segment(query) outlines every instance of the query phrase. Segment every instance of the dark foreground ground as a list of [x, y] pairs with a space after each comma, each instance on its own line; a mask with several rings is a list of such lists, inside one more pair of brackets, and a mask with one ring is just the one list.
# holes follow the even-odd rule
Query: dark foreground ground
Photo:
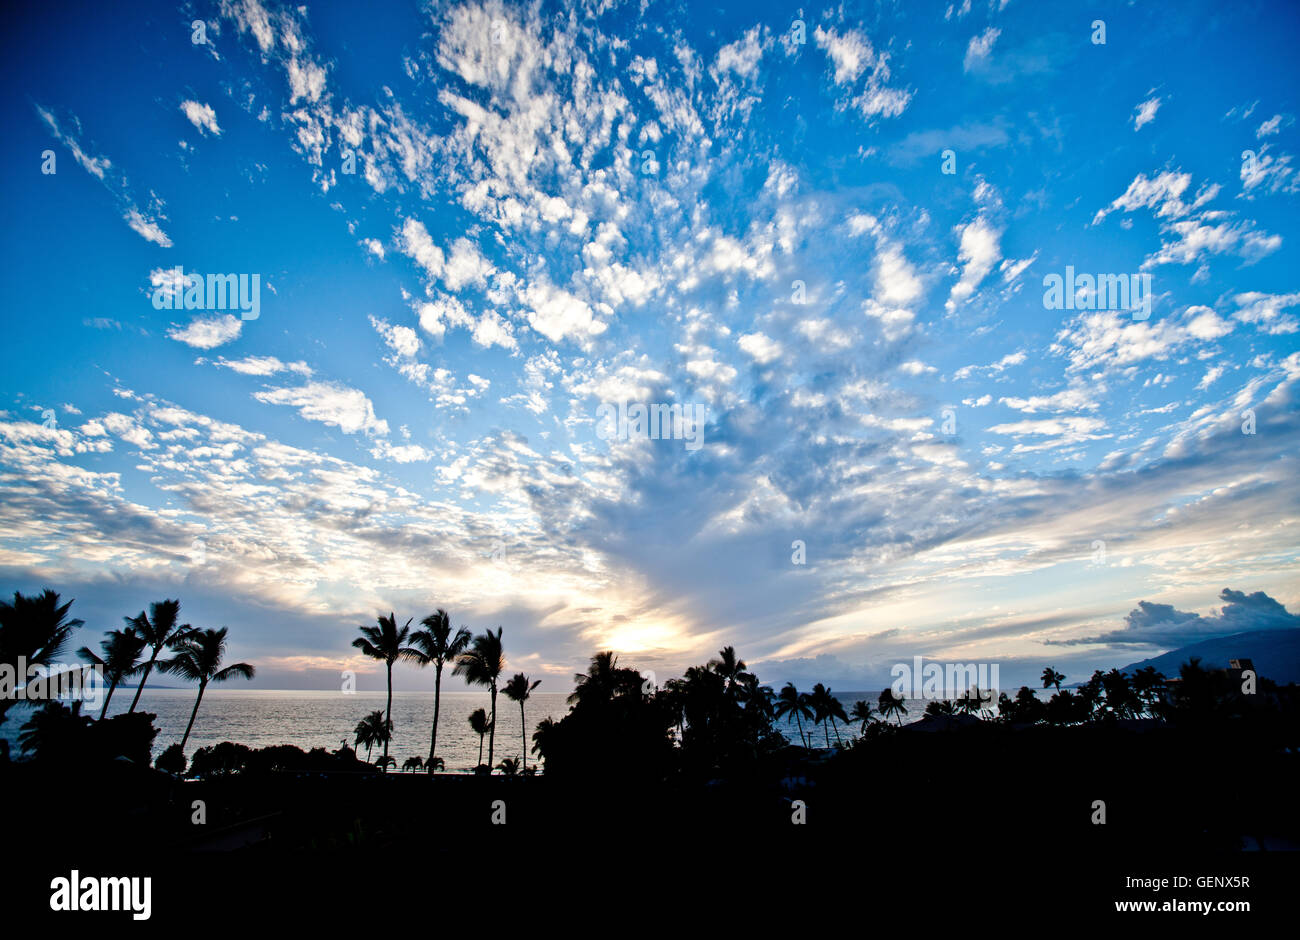
[[[360, 918], [382, 933], [468, 920], [497, 933], [507, 912], [532, 927], [629, 918], [657, 933], [675, 933], [694, 905], [693, 896], [733, 926], [756, 930], [786, 915], [813, 926], [829, 911], [868, 924], [915, 915], [917, 929], [990, 929], [1046, 914], [1059, 926], [1099, 916], [1178, 925], [1193, 916], [1231, 930], [1241, 923], [1292, 922], [1300, 899], [1300, 758], [1287, 729], [1094, 727], [1013, 729], [989, 725], [951, 732], [894, 735], [828, 760], [810, 759], [796, 748], [725, 779], [671, 783], [366, 773], [240, 775], [186, 782], [123, 761], [61, 770], [16, 764], [0, 772], [11, 866], [4, 880], [4, 913], [88, 926], [119, 919], [128, 929], [183, 929], [199, 920], [249, 912], [268, 925]], [[49, 912], [50, 880], [75, 868], [85, 875], [151, 875], [153, 913], [149, 924], [130, 923], [127, 914]], [[1249, 901], [1250, 913], [1116, 913], [1116, 900]], [[1170, 878], [1159, 892], [1132, 887], [1128, 878]], [[1197, 885], [1203, 876], [1237, 876], [1249, 884]], [[1105, 823], [1096, 823], [1096, 800], [1105, 803]], [[206, 822], [195, 824], [196, 802], [206, 811]], [[796, 824], [796, 799], [804, 803], [803, 824]]]

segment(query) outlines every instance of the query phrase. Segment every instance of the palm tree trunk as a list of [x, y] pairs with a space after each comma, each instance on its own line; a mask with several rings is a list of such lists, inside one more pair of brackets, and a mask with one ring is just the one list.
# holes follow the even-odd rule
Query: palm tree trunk
[[826, 745], [829, 750], [829, 734], [826, 727], [826, 720], [822, 720], [823, 728], [826, 740]]
[[796, 718], [801, 738], [801, 741], [806, 749], [807, 745], [807, 741], [802, 726], [801, 717], [796, 710]]
[[494, 751], [494, 741], [496, 714], [496, 707], [497, 689], [495, 680], [492, 681], [491, 688], [491, 706], [492, 712], [491, 719], [491, 723], [489, 727], [489, 760], [488, 764], [490, 773], [493, 765]]
[[527, 741], [526, 724], [524, 707], [524, 703], [521, 699], [520, 705], [521, 713], [521, 736], [523, 748], [523, 754], [522, 758], [523, 766], [523, 770], [526, 774], [527, 768], [527, 764], [526, 760], [527, 752]]
[[370, 763], [371, 753], [373, 745], [373, 742], [367, 744], [367, 763]]
[[838, 733], [838, 729], [835, 723], [834, 718], [831, 718], [831, 725], [836, 734], [837, 744], [842, 745], [842, 741]]
[[480, 748], [478, 758], [478, 764], [482, 766], [483, 737], [484, 737], [483, 733], [480, 733]]
[[433, 720], [430, 755], [427, 768], [427, 772], [431, 774], [435, 772], [436, 745], [440, 705], [440, 683], [442, 666], [440, 662], [436, 667], [435, 690], [435, 711]]
[[144, 687], [159, 653], [161, 648], [155, 648], [153, 655], [150, 659], [145, 668], [137, 687], [137, 689], [128, 713], [133, 713], [137, 705]]
[[387, 693], [386, 723], [384, 745], [384, 757], [388, 758], [389, 740], [391, 737], [391, 712], [392, 690], [392, 664], [390, 661], [387, 665], [388, 686]]
[[181, 744], [182, 755], [183, 754], [199, 708], [204, 690], [206, 686], [206, 679], [200, 683], [197, 697], [184, 735]]
[[98, 720], [103, 720], [108, 706], [118, 681], [115, 679], [110, 686]]

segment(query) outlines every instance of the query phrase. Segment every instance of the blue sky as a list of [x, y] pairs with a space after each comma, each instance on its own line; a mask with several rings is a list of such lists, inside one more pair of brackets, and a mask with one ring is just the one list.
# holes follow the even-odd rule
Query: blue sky
[[[16, 11], [5, 49], [6, 337], [10, 357], [0, 385], [0, 571], [9, 590], [61, 589], [95, 630], [164, 596], [180, 596], [188, 621], [232, 627], [232, 655], [259, 664], [259, 686], [332, 687], [342, 668], [370, 669], [347, 648], [356, 626], [389, 609], [417, 618], [440, 605], [473, 629], [504, 625], [510, 663], [558, 688], [600, 647], [664, 678], [730, 642], [765, 679], [870, 687], [912, 655], [1002, 663], [1004, 684], [1054, 664], [1068, 673], [1126, 663], [1215, 632], [1297, 624], [1296, 382], [1300, 380], [1295, 5], [981, 2], [836, 5], [615, 3], [310, 5], [228, 2]], [[703, 445], [598, 436], [597, 407], [619, 401], [707, 406]], [[260, 276], [260, 315], [154, 307], [177, 271]], [[1107, 306], [1084, 287], [1072, 309], [1048, 309], [1043, 278], [1067, 272], [1151, 276], [1151, 315]]]

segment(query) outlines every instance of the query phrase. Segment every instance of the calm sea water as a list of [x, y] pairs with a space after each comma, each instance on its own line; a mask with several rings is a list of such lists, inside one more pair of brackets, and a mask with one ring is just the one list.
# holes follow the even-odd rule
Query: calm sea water
[[[337, 749], [345, 739], [352, 747], [357, 723], [370, 712], [385, 708], [385, 692], [361, 692], [210, 689], [205, 694], [187, 746], [187, 757], [199, 748], [229, 740], [257, 748], [279, 744]], [[443, 692], [439, 723], [438, 753], [445, 759], [448, 772], [470, 772], [478, 762], [479, 738], [468, 725], [468, 717], [476, 708], [490, 709], [490, 695], [484, 691]], [[393, 692], [394, 735], [389, 750], [399, 769], [409, 756], [428, 757], [434, 702], [433, 692]], [[154, 757], [182, 737], [195, 699], [191, 689], [145, 689], [138, 709], [156, 714], [160, 732], [155, 740]], [[519, 758], [523, 747], [519, 707], [500, 695], [494, 761], [507, 757]], [[536, 762], [531, 739], [532, 731], [543, 718], [561, 719], [567, 712], [566, 693], [535, 692], [525, 705], [530, 766]], [[17, 734], [31, 709], [18, 706], [0, 728], [0, 736], [9, 740], [13, 754], [18, 755]], [[117, 690], [109, 707], [110, 716], [127, 711], [134, 690]], [[875, 702], [879, 693], [850, 692], [835, 694], [849, 712], [857, 699]], [[923, 700], [907, 700], [903, 724], [920, 719], [926, 704]], [[803, 724], [814, 746], [825, 745], [825, 731]], [[794, 721], [777, 725], [792, 742], [800, 742]], [[859, 733], [859, 725], [849, 729], [838, 727], [841, 738]], [[487, 759], [487, 741], [484, 737], [483, 760]]]

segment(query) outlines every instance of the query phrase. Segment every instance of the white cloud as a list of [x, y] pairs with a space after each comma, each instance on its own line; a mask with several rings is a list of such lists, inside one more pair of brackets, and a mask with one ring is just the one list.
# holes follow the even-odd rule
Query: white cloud
[[759, 365], [767, 365], [779, 358], [783, 352], [782, 345], [762, 332], [757, 332], [741, 335], [737, 341], [739, 348]]
[[1158, 97], [1154, 97], [1139, 104], [1135, 110], [1134, 121], [1135, 131], [1140, 131], [1143, 126], [1153, 121], [1161, 104], [1161, 99]]
[[220, 136], [222, 132], [218, 124], [214, 110], [210, 105], [204, 104], [191, 100], [187, 100], [181, 103], [180, 108], [190, 122], [202, 133], [210, 133], [215, 136]]
[[351, 434], [359, 431], [369, 434], [388, 435], [388, 423], [376, 417], [372, 403], [362, 391], [336, 383], [321, 381], [314, 381], [302, 386], [270, 389], [253, 393], [256, 399], [266, 404], [286, 405], [297, 408], [304, 419], [339, 427], [343, 432]]
[[211, 349], [234, 340], [240, 336], [242, 329], [242, 321], [230, 314], [211, 316], [200, 316], [195, 318], [184, 328], [174, 326], [168, 330], [168, 337], [198, 349]]
[[963, 62], [964, 71], [969, 71], [974, 67], [979, 65], [989, 58], [993, 47], [1001, 32], [998, 28], [989, 27], [982, 33], [972, 37], [968, 44]]
[[958, 260], [964, 264], [960, 278], [952, 288], [945, 307], [950, 314], [954, 312], [958, 305], [971, 297], [980, 283], [1001, 259], [1000, 241], [1001, 231], [994, 226], [982, 215], [964, 226], [959, 226], [960, 238]]

